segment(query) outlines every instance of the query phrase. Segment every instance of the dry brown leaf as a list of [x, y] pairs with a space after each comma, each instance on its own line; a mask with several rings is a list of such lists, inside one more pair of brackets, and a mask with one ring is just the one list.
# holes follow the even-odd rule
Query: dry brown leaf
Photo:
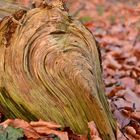
[[140, 127], [138, 127], [137, 130], [136, 130], [138, 135], [140, 135]]
[[139, 140], [140, 139], [140, 135], [137, 134], [135, 129], [133, 127], [129, 126], [128, 126], [125, 128], [126, 132], [126, 133], [129, 139], [134, 140]]
[[123, 97], [126, 92], [126, 90], [120, 90], [116, 92], [115, 95], [115, 96], [119, 97]]
[[128, 135], [129, 134], [133, 136], [136, 135], [136, 132], [134, 128], [130, 126], [127, 126], [125, 129]]
[[68, 133], [66, 132], [57, 131], [58, 128], [61, 128], [61, 125], [58, 125], [52, 122], [48, 122], [41, 120], [37, 121], [39, 122], [30, 122], [31, 125], [36, 132], [41, 135], [47, 135], [52, 134], [56, 135], [62, 140], [68, 140], [69, 138], [68, 137]]
[[9, 125], [11, 125], [16, 128], [22, 128], [26, 137], [29, 138], [38, 139], [40, 136], [31, 126], [29, 123], [23, 120], [17, 119], [13, 120], [15, 119], [9, 119], [4, 122], [0, 124], [0, 125], [4, 125], [2, 126], [7, 127]]
[[5, 128], [9, 125], [15, 120], [12, 119], [7, 119], [7, 120], [1, 123], [0, 124], [1, 125]]
[[106, 36], [102, 39], [102, 43], [113, 44], [122, 46], [120, 45], [123, 45], [123, 41], [114, 36]]
[[136, 110], [140, 110], [140, 99], [139, 95], [135, 94], [132, 90], [128, 89], [126, 89], [126, 94], [124, 95], [124, 99], [129, 102], [131, 102]]
[[51, 129], [55, 129], [55, 130], [62, 127], [62, 126], [57, 124], [53, 122], [47, 122], [40, 119], [38, 122], [31, 121], [30, 124], [32, 127], [38, 127], [43, 126], [47, 127]]
[[107, 63], [108, 67], [115, 69], [120, 69], [122, 66], [112, 57], [114, 56], [109, 55], [108, 54], [106, 58], [108, 63], [108, 65]]
[[129, 119], [126, 115], [122, 114], [122, 112], [118, 110], [115, 110], [114, 113], [115, 118], [116, 118], [118, 123], [120, 124], [120, 128], [122, 128], [129, 124], [130, 122], [130, 117]]
[[118, 98], [114, 101], [113, 101], [117, 108], [120, 109], [127, 108], [131, 108], [132, 109], [133, 108], [133, 104], [129, 101], [127, 101], [122, 98]]
[[140, 121], [140, 112], [132, 112], [131, 115], [132, 118], [136, 120]]
[[137, 84], [135, 89], [136, 93], [140, 95], [140, 84]]
[[90, 134], [91, 140], [101, 140], [101, 137], [100, 139], [99, 134], [96, 127], [95, 123], [92, 121], [88, 123], [88, 126], [90, 130]]
[[134, 79], [130, 77], [123, 77], [125, 78], [121, 78], [120, 81], [126, 88], [130, 88], [132, 90], [136, 89], [135, 88], [135, 86], [136, 84]]
[[56, 135], [62, 140], [69, 140], [68, 135], [68, 133], [67, 132], [63, 132], [50, 129], [44, 126], [39, 126], [41, 127], [34, 127], [34, 130], [38, 133], [42, 135], [47, 135], [52, 134]]
[[134, 48], [134, 54], [138, 59], [139, 61], [140, 59], [140, 42], [138, 42]]

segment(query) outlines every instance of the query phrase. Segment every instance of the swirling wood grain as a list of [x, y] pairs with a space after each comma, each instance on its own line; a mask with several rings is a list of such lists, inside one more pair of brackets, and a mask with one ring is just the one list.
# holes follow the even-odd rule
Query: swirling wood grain
[[[36, 119], [43, 119], [49, 121], [54, 121], [65, 126], [70, 126], [75, 132], [84, 133], [87, 129], [87, 122], [94, 120], [98, 128], [101, 135], [104, 136], [104, 140], [111, 140], [115, 139], [111, 129], [115, 130], [115, 125], [110, 112], [104, 93], [104, 89], [101, 76], [101, 70], [98, 50], [94, 39], [92, 35], [78, 20], [72, 19], [62, 7], [55, 6], [42, 8], [36, 8], [25, 13], [18, 19], [20, 24], [14, 22], [10, 17], [3, 20], [0, 25], [0, 88], [1, 86], [0, 95], [0, 103], [2, 107], [8, 110], [7, 116], [17, 117], [29, 120]], [[13, 32], [10, 32], [13, 25], [14, 27]], [[9, 37], [6, 36], [9, 33]]]

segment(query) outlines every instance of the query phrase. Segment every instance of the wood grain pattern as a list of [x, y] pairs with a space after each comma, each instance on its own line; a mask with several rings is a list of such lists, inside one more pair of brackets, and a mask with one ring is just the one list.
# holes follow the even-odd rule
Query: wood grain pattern
[[[43, 8], [36, 8], [23, 13], [20, 19], [17, 20], [22, 24], [15, 23], [10, 17], [4, 19], [0, 24], [0, 101], [0, 105], [8, 111], [7, 116], [22, 118], [28, 120], [42, 119], [49, 121], [54, 121], [63, 125], [64, 126], [70, 126], [75, 132], [82, 133], [86, 133], [87, 127], [87, 122], [94, 120], [100, 133], [104, 140], [115, 140], [115, 137], [113, 133], [116, 129], [115, 123], [109, 110], [108, 104], [104, 92], [104, 88], [101, 75], [101, 70], [98, 50], [94, 39], [91, 33], [77, 20], [71, 18], [67, 12], [63, 9], [62, 5], [57, 3], [51, 6]], [[9, 38], [6, 35], [14, 25], [16, 25]]]

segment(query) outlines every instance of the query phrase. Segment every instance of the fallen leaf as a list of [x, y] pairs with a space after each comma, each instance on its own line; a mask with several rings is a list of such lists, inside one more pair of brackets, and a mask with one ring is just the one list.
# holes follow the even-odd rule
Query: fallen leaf
[[130, 77], [123, 77], [125, 78], [121, 78], [119, 81], [127, 88], [131, 88], [129, 89], [133, 90], [135, 89], [135, 86], [136, 84], [134, 79]]
[[135, 88], [136, 93], [140, 95], [140, 84], [137, 84]]
[[68, 135], [68, 133], [67, 132], [63, 132], [50, 129], [44, 126], [39, 126], [41, 127], [34, 127], [34, 130], [41, 135], [46, 135], [53, 134], [59, 137], [60, 139], [61, 140], [69, 140]]
[[129, 124], [130, 122], [130, 118], [129, 118], [120, 111], [119, 110], [115, 110], [113, 114], [114, 114], [115, 118], [116, 118], [118, 123], [120, 124], [121, 128], [122, 128]]
[[62, 127], [61, 125], [56, 124], [52, 122], [48, 122], [41, 120], [40, 120], [36, 122], [31, 121], [30, 124], [32, 127], [36, 127], [43, 126], [47, 127], [51, 129], [55, 129], [55, 130]]
[[114, 59], [113, 56], [109, 55], [106, 57], [106, 58], [108, 62], [107, 64], [109, 68], [118, 69], [120, 69], [122, 66], [117, 62], [118, 61]]
[[33, 128], [29, 123], [23, 120], [17, 119], [13, 120], [15, 119], [9, 119], [4, 122], [0, 124], [1, 125], [5, 127], [5, 128], [9, 126], [10, 125], [16, 128], [22, 128], [26, 137], [28, 138], [32, 138], [36, 139], [40, 137], [40, 136]]
[[101, 137], [100, 139], [99, 134], [96, 127], [95, 123], [92, 121], [88, 123], [88, 126], [90, 130], [90, 134], [91, 140], [101, 140]]
[[123, 98], [118, 98], [112, 102], [116, 105], [117, 109], [130, 108], [131, 108], [132, 110], [133, 106], [132, 102], [124, 100]]
[[128, 135], [129, 134], [132, 136], [136, 135], [136, 131], [133, 127], [129, 126], [128, 126], [126, 127], [125, 128], [125, 129]]
[[135, 94], [132, 90], [128, 89], [126, 89], [126, 94], [124, 95], [124, 99], [127, 101], [132, 103], [134, 108], [137, 110], [140, 110], [140, 101], [139, 97], [140, 99], [139, 95]]
[[136, 120], [140, 121], [140, 112], [132, 112], [131, 115], [132, 118]]
[[140, 43], [137, 43], [135, 47], [134, 48], [134, 57], [135, 55], [138, 59], [139, 61], [140, 59]]

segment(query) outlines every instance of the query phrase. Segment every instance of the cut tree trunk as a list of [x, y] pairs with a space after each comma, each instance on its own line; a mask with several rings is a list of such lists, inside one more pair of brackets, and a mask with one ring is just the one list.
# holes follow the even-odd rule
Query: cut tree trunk
[[83, 134], [87, 132], [87, 122], [94, 120], [94, 121], [103, 140], [115, 140], [116, 125], [109, 108], [104, 92], [104, 86], [102, 80], [102, 75], [98, 48], [92, 35], [78, 20], [72, 19], [63, 7], [61, 1], [54, 0], [51, 4], [43, 4], [38, 8], [27, 11], [21, 10], [17, 12], [12, 16], [3, 18], [0, 24], [0, 108], [7, 117], [16, 117], [28, 120], [34, 120], [41, 119], [49, 121], [53, 121], [72, 128], [73, 131]]

